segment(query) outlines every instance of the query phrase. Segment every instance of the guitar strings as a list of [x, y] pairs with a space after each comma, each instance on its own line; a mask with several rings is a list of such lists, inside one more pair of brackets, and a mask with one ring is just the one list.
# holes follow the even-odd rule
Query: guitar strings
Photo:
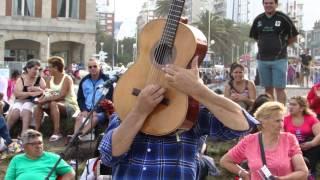
[[[165, 65], [170, 62], [170, 52], [172, 56], [172, 52], [174, 45], [174, 40], [179, 23], [180, 18], [182, 13], [184, 4], [184, 0], [181, 1], [177, 0], [173, 0], [173, 2], [170, 7], [169, 12], [168, 18], [167, 18], [164, 31], [159, 43], [158, 48], [156, 48], [155, 56], [155, 60], [160, 61], [156, 63], [158, 63], [161, 65]], [[156, 83], [157, 81], [161, 83], [161, 79], [162, 81], [160, 74], [162, 74], [163, 73], [152, 66], [151, 67], [151, 72], [149, 78], [150, 76], [151, 82], [153, 79]], [[179, 2], [183, 3], [179, 7]], [[169, 30], [173, 29], [173, 31]], [[155, 79], [153, 78], [155, 75]], [[170, 40], [171, 37], [171, 42]]]
[[[169, 23], [168, 23], [171, 19], [170, 20], [170, 15], [173, 11], [174, 5], [175, 0], [173, 0], [173, 2], [170, 6], [168, 18], [167, 18], [164, 30], [161, 38], [157, 48], [156, 47], [155, 57], [156, 63], [163, 64], [166, 50], [165, 43], [166, 36], [168, 29], [168, 27]], [[150, 77], [152, 82], [153, 79], [156, 83], [157, 79], [159, 82], [159, 79], [158, 79], [161, 73], [157, 69], [152, 66], [151, 72], [151, 76]], [[156, 78], [156, 79], [154, 78], [155, 76]]]

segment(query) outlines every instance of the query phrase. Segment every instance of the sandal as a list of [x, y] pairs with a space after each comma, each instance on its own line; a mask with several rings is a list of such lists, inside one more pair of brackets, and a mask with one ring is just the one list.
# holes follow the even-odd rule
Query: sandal
[[60, 134], [53, 134], [49, 139], [50, 142], [54, 142], [57, 141], [62, 138], [62, 135]]

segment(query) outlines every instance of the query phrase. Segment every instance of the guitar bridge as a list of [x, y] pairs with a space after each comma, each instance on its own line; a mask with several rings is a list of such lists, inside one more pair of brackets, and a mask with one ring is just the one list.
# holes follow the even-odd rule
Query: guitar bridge
[[[132, 93], [132, 95], [137, 96], [140, 94], [141, 90], [136, 88], [133, 88]], [[169, 101], [171, 101], [167, 98], [163, 98], [163, 99], [160, 103], [160, 104], [168, 106], [169, 105]]]

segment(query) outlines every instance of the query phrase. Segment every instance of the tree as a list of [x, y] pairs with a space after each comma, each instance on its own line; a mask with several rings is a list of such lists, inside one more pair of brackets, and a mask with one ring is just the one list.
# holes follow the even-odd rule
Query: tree
[[[248, 38], [249, 30], [250, 26], [246, 24], [236, 24], [231, 20], [225, 19], [219, 16], [217, 16], [206, 11], [200, 15], [199, 21], [193, 24], [196, 26], [205, 34], [208, 35], [208, 25], [209, 25], [208, 21], [209, 15], [211, 16], [210, 21], [210, 39], [215, 41], [215, 45], [211, 45], [211, 50], [213, 50], [216, 56], [217, 56], [224, 61], [224, 64], [230, 64], [232, 60], [232, 50], [233, 46], [239, 46], [239, 54], [243, 54], [243, 45], [245, 41], [250, 41], [249, 36]], [[234, 48], [233, 55], [236, 60], [236, 51]]]
[[[160, 17], [167, 17], [167, 16], [169, 12], [171, 3], [174, 0], [157, 0], [156, 5], [155, 14]], [[185, 7], [184, 10], [182, 14], [184, 14], [185, 10]]]
[[134, 61], [133, 60], [133, 45], [136, 41], [136, 39], [134, 38], [124, 38], [124, 39], [118, 42], [119, 46], [119, 48], [121, 48], [121, 44], [123, 48], [124, 49], [120, 49], [118, 56], [117, 54], [117, 64], [122, 63], [120, 64], [126, 65], [130, 62]]

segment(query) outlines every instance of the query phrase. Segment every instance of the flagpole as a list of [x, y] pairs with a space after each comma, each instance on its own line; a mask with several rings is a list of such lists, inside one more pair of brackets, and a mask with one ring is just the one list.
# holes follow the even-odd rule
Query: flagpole
[[112, 38], [112, 70], [114, 69], [115, 63], [115, 46], [114, 48], [115, 44], [115, 8], [116, 8], [115, 4], [116, 4], [115, 0], [113, 0], [113, 9], [114, 7], [113, 12], [113, 23]]

